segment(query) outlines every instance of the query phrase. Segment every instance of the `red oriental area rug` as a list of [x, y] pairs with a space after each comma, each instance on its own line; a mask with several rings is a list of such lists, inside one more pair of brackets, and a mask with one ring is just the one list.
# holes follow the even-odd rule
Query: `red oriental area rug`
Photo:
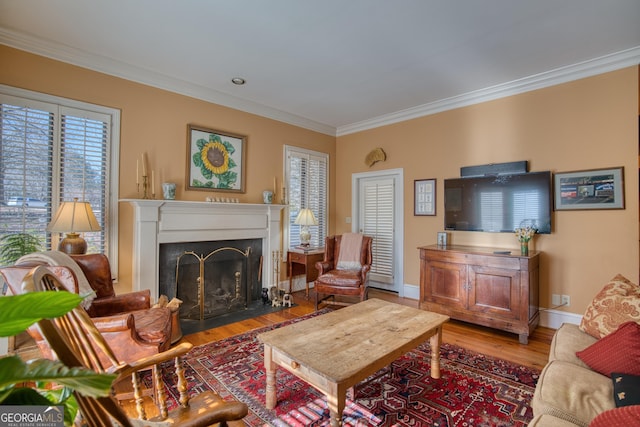
[[[445, 343], [441, 347], [441, 379], [430, 378], [430, 347], [426, 342], [355, 387], [355, 397], [352, 389], [347, 397], [347, 404], [343, 416], [343, 425], [348, 426], [526, 426], [532, 417], [530, 403], [540, 371], [469, 351], [457, 346]], [[250, 426], [329, 426], [329, 413], [325, 397], [311, 386], [280, 368], [277, 373], [277, 389], [278, 405], [273, 411], [265, 408], [265, 374], [262, 345], [256, 338], [260, 333], [308, 318], [307, 316], [194, 348], [185, 358], [186, 371], [191, 395], [203, 390], [213, 389], [225, 398], [234, 398], [247, 404], [251, 410], [243, 422]], [[168, 364], [164, 371], [169, 371], [173, 368]]]

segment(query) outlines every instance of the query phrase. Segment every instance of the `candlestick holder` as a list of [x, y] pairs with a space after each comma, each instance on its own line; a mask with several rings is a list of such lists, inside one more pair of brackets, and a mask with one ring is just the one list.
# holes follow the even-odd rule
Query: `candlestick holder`
[[[143, 192], [142, 199], [154, 199], [153, 195], [154, 196], [153, 194], [151, 198], [149, 195], [149, 187], [148, 176], [146, 175], [142, 175], [142, 184]], [[139, 183], [138, 185], [138, 194], [139, 192]]]

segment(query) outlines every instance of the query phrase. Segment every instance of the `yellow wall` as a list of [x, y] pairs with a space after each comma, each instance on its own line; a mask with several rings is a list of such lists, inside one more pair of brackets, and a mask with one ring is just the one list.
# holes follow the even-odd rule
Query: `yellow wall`
[[[177, 199], [201, 201], [208, 197], [235, 197], [246, 203], [262, 203], [262, 190], [273, 188], [273, 178], [277, 177], [278, 186], [282, 187], [283, 169], [283, 145], [291, 145], [329, 153], [331, 159], [335, 159], [335, 137], [329, 136], [258, 116], [110, 76], [27, 53], [0, 45], [0, 84], [12, 86], [120, 109], [121, 118], [120, 173], [119, 198], [136, 198], [136, 160], [147, 151], [149, 166], [155, 170], [156, 197], [161, 197], [160, 183], [164, 181], [178, 182]], [[185, 191], [187, 124], [196, 124], [201, 126], [248, 136], [247, 147], [246, 194], [196, 191]], [[129, 203], [121, 203], [119, 217], [119, 293], [131, 289], [133, 213]], [[331, 184], [335, 182], [333, 165], [329, 175]], [[329, 195], [335, 194], [332, 187]], [[332, 196], [329, 203], [334, 205]]]
[[[550, 306], [551, 293], [571, 295], [571, 305], [566, 311], [580, 314], [603, 283], [619, 272], [637, 282], [639, 269], [638, 180], [638, 111], [639, 85], [638, 66], [498, 100], [454, 110], [336, 138], [246, 113], [124, 80], [9, 48], [0, 45], [0, 83], [115, 108], [122, 110], [119, 198], [136, 198], [135, 162], [145, 150], [156, 173], [156, 185], [165, 180], [179, 182], [177, 198], [184, 200], [202, 200], [207, 196], [222, 196], [226, 194], [184, 190], [186, 155], [186, 126], [191, 123], [248, 136], [247, 183], [246, 194], [232, 194], [243, 202], [260, 203], [262, 190], [271, 186], [275, 175], [282, 182], [282, 145], [287, 144], [328, 152], [330, 156], [330, 232], [343, 232], [351, 229], [344, 219], [351, 215], [351, 177], [352, 173], [397, 168], [404, 168], [405, 190], [404, 276], [407, 284], [419, 285], [418, 246], [435, 243], [435, 234], [443, 228], [443, 179], [458, 176], [460, 166], [527, 160], [532, 171], [549, 170], [553, 172], [624, 166], [626, 210], [572, 211], [553, 212], [554, 234], [535, 236], [533, 248], [542, 252], [541, 277], [541, 306]], [[131, 288], [132, 212], [128, 204], [120, 204], [120, 292]], [[413, 217], [413, 179], [437, 178], [437, 217]], [[515, 238], [509, 234], [454, 232], [452, 243], [517, 248]], [[379, 146], [385, 149], [388, 161], [366, 168], [364, 158], [371, 149]]]
[[[353, 134], [337, 137], [337, 151], [336, 232], [351, 230], [344, 218], [351, 216], [351, 174], [360, 172], [404, 168], [404, 271], [406, 284], [419, 285], [419, 257], [416, 247], [436, 243], [436, 233], [443, 230], [443, 179], [459, 176], [460, 166], [527, 160], [531, 171], [547, 171], [558, 172], [624, 166], [626, 210], [561, 211], [552, 213], [553, 234], [535, 236], [533, 249], [541, 251], [541, 306], [550, 307], [552, 293], [571, 295], [571, 305], [566, 311], [582, 314], [588, 303], [607, 280], [620, 272], [637, 283], [639, 270], [638, 221], [638, 66], [598, 76]], [[413, 180], [437, 178], [437, 217], [413, 216]], [[516, 248], [519, 244], [511, 233], [452, 232], [451, 243]], [[374, 147], [382, 147], [387, 154], [387, 161], [368, 168], [364, 165], [364, 157]]]

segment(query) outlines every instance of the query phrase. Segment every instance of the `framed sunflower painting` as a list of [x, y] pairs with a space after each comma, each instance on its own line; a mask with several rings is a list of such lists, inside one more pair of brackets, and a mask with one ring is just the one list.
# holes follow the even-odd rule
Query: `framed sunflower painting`
[[240, 135], [200, 127], [193, 125], [188, 125], [187, 164], [186, 190], [210, 190], [245, 193], [245, 166], [247, 137]]

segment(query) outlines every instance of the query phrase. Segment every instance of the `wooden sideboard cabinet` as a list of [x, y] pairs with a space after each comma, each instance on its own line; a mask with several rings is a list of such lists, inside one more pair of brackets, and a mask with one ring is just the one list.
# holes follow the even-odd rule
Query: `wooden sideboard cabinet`
[[518, 334], [520, 343], [528, 344], [528, 337], [539, 323], [539, 253], [532, 252], [527, 256], [521, 256], [517, 250], [512, 250], [507, 254], [498, 252], [510, 251], [506, 249], [488, 248], [456, 245], [444, 247], [433, 245], [418, 248], [420, 252], [420, 308], [448, 315], [452, 318]]

